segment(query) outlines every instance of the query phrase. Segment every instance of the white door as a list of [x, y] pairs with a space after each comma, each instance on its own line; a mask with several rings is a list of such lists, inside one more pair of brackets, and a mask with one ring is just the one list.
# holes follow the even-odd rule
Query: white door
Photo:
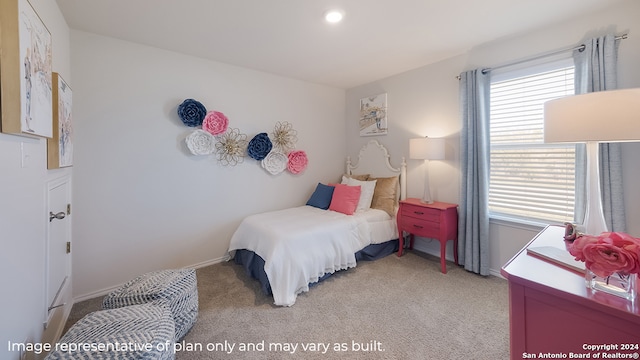
[[63, 305], [69, 298], [71, 286], [71, 263], [70, 244], [71, 240], [70, 197], [70, 177], [66, 177], [48, 182], [48, 220], [46, 271], [46, 301], [47, 317], [45, 325], [49, 324], [57, 310], [62, 310]]

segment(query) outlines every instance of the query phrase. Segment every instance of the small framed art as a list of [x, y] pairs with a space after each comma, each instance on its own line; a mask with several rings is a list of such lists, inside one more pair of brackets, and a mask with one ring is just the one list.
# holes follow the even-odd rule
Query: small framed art
[[387, 117], [387, 93], [376, 95], [370, 97], [362, 98], [360, 101], [360, 118], [359, 120], [360, 136], [365, 136], [386, 135], [388, 130]]
[[52, 75], [53, 85], [53, 133], [52, 138], [47, 139], [47, 167], [50, 169], [72, 166], [73, 154], [73, 133], [72, 110], [72, 90], [60, 75], [54, 72]]
[[32, 135], [50, 138], [53, 134], [52, 121], [52, 36], [30, 3], [26, 0], [1, 0], [0, 5], [0, 76], [1, 88], [0, 97], [1, 119], [0, 128], [3, 133], [22, 135]]

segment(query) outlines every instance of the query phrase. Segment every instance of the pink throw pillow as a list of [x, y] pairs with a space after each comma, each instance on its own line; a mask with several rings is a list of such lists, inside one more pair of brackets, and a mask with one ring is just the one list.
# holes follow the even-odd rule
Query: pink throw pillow
[[331, 210], [349, 215], [352, 215], [355, 211], [359, 202], [361, 191], [361, 186], [350, 186], [342, 184], [328, 184], [335, 187], [329, 209]]

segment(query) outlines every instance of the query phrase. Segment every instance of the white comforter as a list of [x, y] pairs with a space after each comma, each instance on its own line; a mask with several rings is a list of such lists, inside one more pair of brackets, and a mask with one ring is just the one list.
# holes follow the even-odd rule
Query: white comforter
[[352, 216], [308, 206], [301, 206], [282, 210], [263, 213], [249, 216], [243, 220], [231, 239], [229, 251], [247, 249], [257, 253], [265, 262], [265, 271], [271, 286], [275, 304], [281, 306], [290, 306], [294, 304], [298, 294], [309, 290], [309, 283], [315, 282], [326, 273], [331, 273], [356, 266], [355, 253], [371, 243], [371, 230], [366, 217], [356, 214]]

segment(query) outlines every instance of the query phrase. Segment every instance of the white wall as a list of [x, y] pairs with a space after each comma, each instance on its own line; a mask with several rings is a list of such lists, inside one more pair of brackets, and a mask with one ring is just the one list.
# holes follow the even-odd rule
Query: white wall
[[[2, 295], [0, 299], [0, 342], [0, 359], [18, 359], [19, 353], [8, 351], [7, 342], [41, 341], [46, 313], [44, 300], [46, 227], [48, 210], [46, 206], [46, 185], [49, 180], [64, 176], [70, 176], [72, 172], [70, 168], [48, 171], [46, 157], [46, 140], [4, 134], [0, 134], [0, 240], [2, 247], [0, 254], [0, 272], [2, 276]], [[30, 0], [32, 5], [52, 35], [52, 70], [61, 74], [63, 78], [73, 86], [70, 70], [69, 29], [55, 2], [48, 0]], [[29, 156], [25, 167], [21, 167], [21, 146]]]
[[[74, 293], [77, 300], [94, 296], [141, 273], [164, 268], [204, 265], [224, 258], [232, 235], [243, 217], [249, 214], [304, 204], [319, 182], [336, 181], [343, 170], [346, 150], [344, 90], [302, 82], [87, 33], [71, 31], [74, 84], [74, 117], [76, 134], [74, 177]], [[196, 157], [188, 152], [183, 140], [193, 130], [183, 125], [176, 113], [177, 106], [186, 98], [198, 99], [210, 110], [217, 110], [227, 114], [231, 126], [252, 137], [261, 132], [271, 133], [277, 121], [291, 123], [298, 134], [298, 148], [307, 151], [310, 164], [303, 174], [293, 175], [287, 172], [272, 177], [251, 157], [235, 167], [218, 164], [214, 156]]]
[[[460, 56], [348, 90], [347, 95], [347, 115], [348, 153], [353, 156], [366, 139], [358, 137], [358, 106], [360, 97], [386, 92], [388, 96], [389, 135], [378, 138], [389, 147], [391, 153], [408, 157], [408, 140], [413, 137], [429, 136], [447, 138], [446, 161], [430, 162], [431, 186], [435, 198], [440, 201], [458, 203], [460, 182], [459, 160], [459, 135], [461, 124], [458, 106], [458, 82], [454, 77], [465, 70], [496, 66], [517, 60], [580, 44], [582, 40], [610, 32], [629, 34], [629, 38], [621, 42], [619, 50], [619, 88], [640, 87], [640, 34], [633, 32], [639, 30], [640, 3], [636, 1], [627, 1], [599, 13], [525, 34], [518, 34], [477, 47]], [[538, 232], [539, 228], [492, 222], [490, 230], [490, 266], [492, 273], [497, 274], [502, 266]], [[640, 151], [640, 144], [624, 144], [624, 183], [628, 228], [630, 234], [640, 237], [640, 224], [635, 220], [640, 218], [640, 190], [636, 185], [640, 170], [637, 155]], [[423, 183], [422, 162], [418, 160], [408, 160], [408, 197], [421, 197]], [[439, 253], [439, 243], [423, 239], [415, 246], [434, 255]], [[452, 259], [451, 243], [449, 243], [447, 258]]]

